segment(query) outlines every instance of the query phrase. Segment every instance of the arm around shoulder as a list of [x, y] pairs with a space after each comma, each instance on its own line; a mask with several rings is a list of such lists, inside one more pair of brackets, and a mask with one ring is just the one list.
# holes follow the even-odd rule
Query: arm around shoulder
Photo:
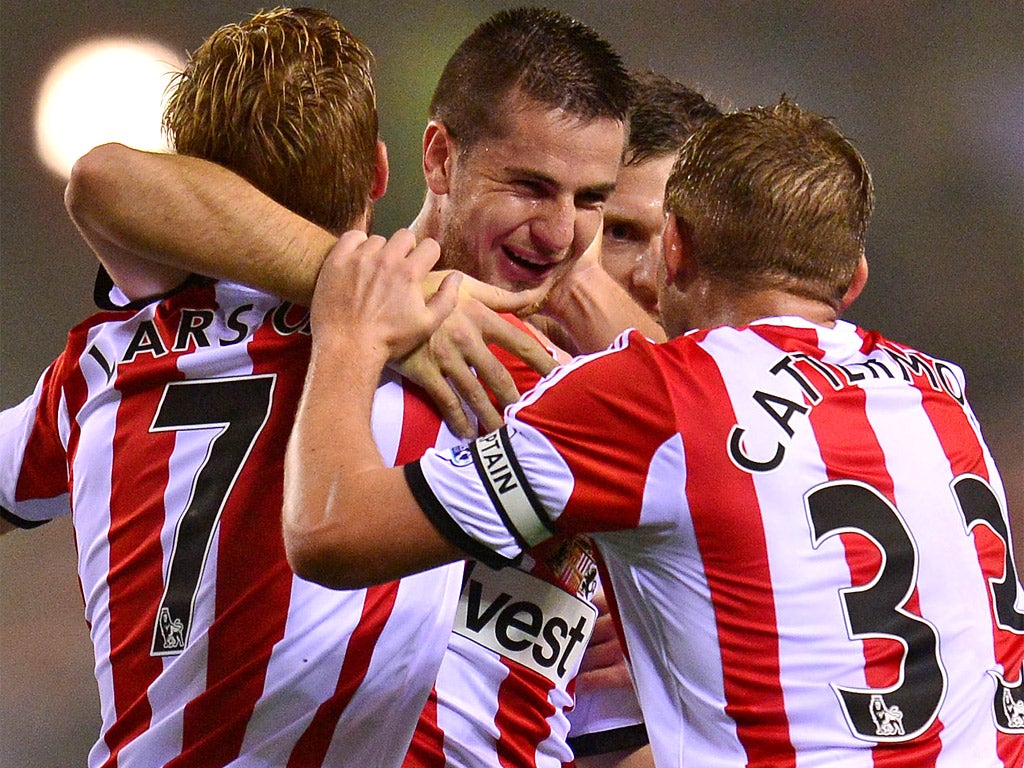
[[97, 146], [76, 162], [64, 198], [69, 214], [117, 284], [133, 299], [140, 290], [152, 296], [154, 285], [168, 291], [190, 272], [240, 282], [301, 304], [309, 304], [323, 257], [338, 238], [272, 200], [239, 176], [215, 163], [182, 155], [145, 152], [113, 143]]
[[136, 151], [119, 144], [105, 144], [92, 149], [78, 160], [73, 166], [64, 197], [65, 207], [79, 231], [112, 279], [131, 300], [167, 293], [188, 277], [188, 270], [154, 261], [145, 251], [143, 245], [133, 241], [130, 233], [125, 231], [130, 223], [133, 187], [123, 171], [132, 167], [125, 161]]

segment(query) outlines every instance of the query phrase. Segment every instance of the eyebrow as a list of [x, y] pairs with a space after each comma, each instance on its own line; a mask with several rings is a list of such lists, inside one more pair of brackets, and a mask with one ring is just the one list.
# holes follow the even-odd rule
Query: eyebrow
[[[514, 176], [524, 177], [551, 187], [559, 188], [561, 186], [554, 178], [527, 168], [512, 166], [506, 166], [506, 172]], [[589, 186], [578, 189], [575, 196], [586, 195], [602, 196], [606, 198], [613, 192], [616, 186], [615, 182], [604, 183]]]

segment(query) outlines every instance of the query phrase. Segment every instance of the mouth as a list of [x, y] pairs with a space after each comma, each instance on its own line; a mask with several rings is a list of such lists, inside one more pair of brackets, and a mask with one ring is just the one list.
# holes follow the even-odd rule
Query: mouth
[[503, 254], [515, 271], [525, 278], [529, 278], [538, 282], [548, 276], [558, 266], [559, 262], [540, 261], [535, 258], [529, 258], [512, 251], [506, 245], [501, 248]]

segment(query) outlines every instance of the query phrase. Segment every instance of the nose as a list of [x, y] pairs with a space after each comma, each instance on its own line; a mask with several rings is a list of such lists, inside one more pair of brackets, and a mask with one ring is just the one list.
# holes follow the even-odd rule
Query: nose
[[550, 252], [564, 251], [573, 243], [577, 219], [577, 210], [572, 198], [559, 196], [544, 202], [542, 209], [538, 211], [533, 223], [532, 232], [541, 247]]
[[665, 272], [660, 245], [652, 244], [638, 256], [630, 278], [633, 296], [643, 308], [652, 314], [656, 314], [658, 310], [659, 285]]

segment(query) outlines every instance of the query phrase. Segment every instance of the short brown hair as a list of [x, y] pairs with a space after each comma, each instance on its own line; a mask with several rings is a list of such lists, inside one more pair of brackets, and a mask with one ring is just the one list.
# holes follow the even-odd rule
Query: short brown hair
[[728, 280], [739, 289], [773, 286], [838, 305], [864, 252], [866, 230], [873, 206], [873, 188], [869, 169], [860, 153], [830, 119], [803, 110], [783, 96], [778, 104], [728, 114], [705, 123], [684, 145], [666, 186], [666, 210], [674, 215], [699, 267], [717, 278]]
[[278, 202], [332, 232], [340, 233], [354, 225], [370, 204], [375, 169], [378, 126], [372, 70], [373, 54], [332, 16], [320, 10], [279, 8], [255, 14], [249, 21], [223, 26], [205, 40], [175, 80], [162, 125], [177, 152], [219, 163], [241, 175]]
[[619, 56], [608, 42], [584, 24], [556, 11], [543, 8], [518, 8], [498, 12], [478, 26], [459, 46], [444, 67], [430, 105], [430, 117], [442, 122], [465, 151], [482, 137], [502, 135], [513, 94], [551, 109], [563, 109], [569, 117], [584, 121], [606, 118], [625, 123], [632, 94], [632, 82]]
[[670, 154], [675, 155], [690, 136], [705, 122], [722, 114], [718, 107], [698, 92], [680, 82], [649, 70], [641, 70], [633, 74], [634, 91], [633, 102], [629, 118], [629, 139], [626, 147], [625, 162], [626, 166], [634, 166]]

